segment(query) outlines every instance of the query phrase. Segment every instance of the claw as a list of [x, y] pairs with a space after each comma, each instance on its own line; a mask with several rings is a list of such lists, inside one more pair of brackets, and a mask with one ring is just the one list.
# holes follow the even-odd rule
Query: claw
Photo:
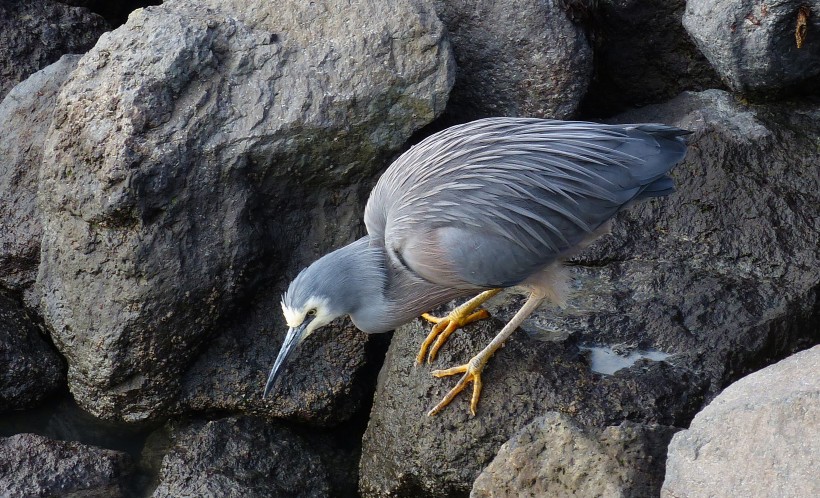
[[464, 315], [455, 310], [446, 317], [435, 317], [426, 313], [421, 316], [426, 320], [435, 323], [431, 331], [422, 343], [416, 358], [416, 364], [420, 364], [424, 362], [424, 357], [427, 356], [427, 364], [432, 363], [440, 349], [453, 333], [458, 329], [478, 320], [485, 319], [490, 316], [488, 311], [481, 309], [465, 317]]
[[460, 374], [464, 374], [455, 387], [451, 389], [439, 403], [428, 412], [428, 416], [432, 416], [438, 413], [450, 403], [459, 393], [465, 389], [470, 382], [473, 382], [473, 392], [470, 404], [470, 411], [473, 417], [476, 415], [478, 401], [482, 387], [481, 374], [486, 361], [482, 362], [480, 358], [477, 356], [471, 359], [469, 363], [455, 367], [443, 370], [433, 370], [432, 375], [438, 378]]

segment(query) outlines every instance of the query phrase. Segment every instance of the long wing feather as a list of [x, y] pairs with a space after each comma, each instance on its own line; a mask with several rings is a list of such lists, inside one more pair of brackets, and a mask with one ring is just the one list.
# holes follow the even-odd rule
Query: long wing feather
[[659, 124], [615, 125], [522, 118], [489, 118], [446, 129], [422, 141], [397, 159], [379, 180], [366, 206], [365, 217], [368, 232], [416, 273], [433, 282], [454, 287], [490, 287], [514, 285], [574, 247], [633, 199], [669, 194], [674, 186], [665, 173], [685, 156], [684, 130]]

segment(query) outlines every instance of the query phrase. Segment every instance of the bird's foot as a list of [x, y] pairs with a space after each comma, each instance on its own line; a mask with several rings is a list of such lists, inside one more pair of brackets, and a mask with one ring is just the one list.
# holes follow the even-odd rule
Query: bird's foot
[[416, 359], [416, 364], [422, 364], [426, 355], [429, 364], [434, 360], [439, 350], [455, 330], [475, 321], [488, 318], [490, 316], [489, 312], [483, 309], [476, 311], [472, 309], [465, 309], [461, 306], [452, 311], [447, 317], [435, 317], [425, 313], [421, 316], [426, 320], [435, 324], [430, 332], [421, 345], [420, 350]]
[[477, 355], [470, 360], [467, 364], [443, 370], [433, 370], [432, 375], [439, 378], [459, 374], [464, 374], [455, 387], [451, 389], [439, 403], [428, 412], [428, 416], [432, 416], [438, 413], [443, 409], [471, 382], [473, 382], [473, 392], [470, 404], [471, 415], [475, 416], [480, 393], [482, 388], [481, 373], [486, 363], [486, 359], [482, 359], [481, 355]]

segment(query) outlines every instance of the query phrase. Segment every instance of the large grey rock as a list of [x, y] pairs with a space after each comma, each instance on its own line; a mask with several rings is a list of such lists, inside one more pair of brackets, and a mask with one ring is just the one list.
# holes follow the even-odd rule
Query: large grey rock
[[199, 496], [242, 497], [321, 497], [330, 496], [326, 472], [319, 459], [301, 439], [276, 426], [266, 424], [259, 419], [245, 417], [223, 419], [190, 426], [175, 435], [175, 445], [163, 459], [159, 484], [151, 496], [158, 497]]
[[7, 288], [22, 291], [28, 289], [35, 280], [40, 258], [40, 243], [42, 236], [40, 213], [37, 202], [38, 176], [46, 135], [51, 125], [57, 93], [68, 76], [75, 67], [80, 57], [76, 55], [67, 55], [48, 67], [35, 73], [12, 89], [0, 103], [0, 283]]
[[[629, 122], [660, 121], [693, 130], [688, 158], [672, 172], [679, 190], [668, 198], [637, 205], [618, 215], [612, 234], [574, 259], [570, 269], [576, 291], [565, 310], [546, 308], [535, 314], [492, 358], [482, 376], [484, 385], [476, 417], [469, 417], [467, 396], [463, 394], [435, 418], [424, 415], [457, 381], [431, 378], [429, 370], [462, 364], [482, 349], [524, 300], [512, 297], [491, 306], [497, 319], [475, 324], [451, 337], [432, 366], [413, 367], [416, 352], [429, 327], [417, 320], [397, 330], [386, 358], [365, 437], [359, 487], [369, 496], [391, 493], [438, 496], [466, 494], [482, 468], [489, 463], [502, 444], [534, 418], [548, 411], [560, 411], [587, 426], [601, 428], [627, 421], [685, 427], [704, 402], [740, 376], [820, 340], [817, 327], [820, 280], [820, 182], [816, 141], [820, 128], [820, 103], [750, 107], [734, 101], [729, 94], [717, 90], [683, 95], [664, 105], [647, 107], [617, 118]], [[667, 361], [642, 360], [609, 376], [598, 373], [593, 352], [605, 348], [666, 353]]]
[[[763, 2], [752, 0], [687, 0], [683, 24], [699, 48], [731, 89], [746, 94], [777, 94], [799, 85], [804, 85], [808, 91], [816, 93], [817, 85], [820, 81], [820, 13], [820, 0], [779, 0]], [[801, 43], [797, 34], [801, 24], [805, 27]]]
[[436, 0], [437, 12], [448, 29], [457, 63], [457, 75], [448, 109], [448, 117], [460, 121], [490, 116], [518, 116], [566, 118], [574, 114], [587, 88], [592, 71], [592, 53], [582, 29], [569, 20], [562, 2], [551, 0], [519, 0], [464, 2]]
[[0, 413], [7, 411], [32, 407], [50, 395], [65, 384], [64, 363], [51, 345], [47, 343], [27, 312], [22, 308], [21, 304], [4, 292], [0, 292]]
[[124, 496], [123, 483], [132, 470], [132, 462], [127, 454], [72, 442], [57, 441], [33, 434], [19, 434], [6, 438], [0, 438], [0, 496], [51, 497], [58, 496], [90, 498], [112, 498]]
[[24, 80], [33, 73], [55, 62], [64, 54], [77, 53], [84, 53], [92, 47], [99, 37], [108, 27], [103, 18], [90, 12], [86, 8], [71, 7], [55, 1], [47, 0], [29, 0], [24, 2], [16, 1], [0, 1], [0, 100], [18, 83]]
[[788, 497], [820, 496], [820, 482], [817, 472], [820, 464], [820, 346], [815, 346], [741, 379], [727, 388], [696, 416], [688, 429], [675, 435], [669, 447], [667, 470], [661, 496], [672, 498], [725, 496]]
[[603, 496], [612, 497], [657, 496], [663, 480], [666, 447], [674, 432], [672, 428], [661, 426], [648, 426], [625, 422], [618, 426], [608, 427], [599, 433], [581, 428], [567, 416], [554, 411], [537, 418], [502, 446], [493, 461], [483, 470], [474, 483], [470, 496], [474, 498], [536, 496], [564, 497], [573, 496]]
[[686, 0], [609, 0], [594, 2], [581, 2], [590, 4], [584, 17], [588, 17], [594, 54], [594, 74], [588, 93], [584, 98], [582, 112], [592, 116], [609, 116], [627, 109], [666, 101], [686, 90], [700, 90], [723, 87], [717, 74], [686, 33], [681, 21], [686, 4]]
[[[244, 329], [247, 296], [261, 289], [270, 297], [262, 316], [268, 317], [278, 298], [280, 277], [316, 254], [356, 237], [344, 220], [359, 220], [371, 177], [414, 131], [442, 113], [453, 78], [450, 50], [440, 23], [425, 3], [359, 1], [344, 6], [320, 2], [171, 2], [132, 13], [127, 24], [106, 36], [84, 57], [59, 96], [44, 158], [40, 195], [44, 212], [44, 235], [38, 284], [42, 289], [42, 309], [56, 343], [69, 362], [69, 387], [80, 404], [98, 417], [127, 420], [151, 419], [185, 408], [177, 405], [182, 374], [220, 328], [230, 328], [229, 337], [215, 341], [210, 357], [224, 364], [193, 367], [208, 374], [229, 369], [242, 370], [234, 379], [245, 385], [226, 384], [216, 397], [234, 389], [253, 397], [214, 402], [220, 407], [268, 409], [275, 415], [309, 418], [322, 406], [358, 402], [344, 397], [364, 339], [347, 333], [332, 349], [342, 368], [325, 365], [294, 381], [288, 394], [297, 401], [261, 400], [259, 392], [284, 331], [281, 319], [271, 323], [251, 316], [251, 338], [269, 336], [265, 341], [234, 344], [235, 335]], [[188, 390], [197, 391], [197, 381], [219, 383], [196, 373]]]

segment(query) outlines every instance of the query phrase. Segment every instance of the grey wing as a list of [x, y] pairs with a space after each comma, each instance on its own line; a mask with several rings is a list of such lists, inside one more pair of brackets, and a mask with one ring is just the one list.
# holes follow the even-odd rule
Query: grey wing
[[395, 161], [378, 182], [367, 204], [365, 219], [370, 236], [383, 242], [388, 251], [421, 277], [439, 284], [459, 288], [505, 287], [518, 283], [575, 247], [628, 203], [639, 198], [668, 194], [674, 187], [666, 172], [685, 156], [684, 130], [657, 124], [614, 125], [519, 118], [490, 118], [446, 129], [418, 144]]

